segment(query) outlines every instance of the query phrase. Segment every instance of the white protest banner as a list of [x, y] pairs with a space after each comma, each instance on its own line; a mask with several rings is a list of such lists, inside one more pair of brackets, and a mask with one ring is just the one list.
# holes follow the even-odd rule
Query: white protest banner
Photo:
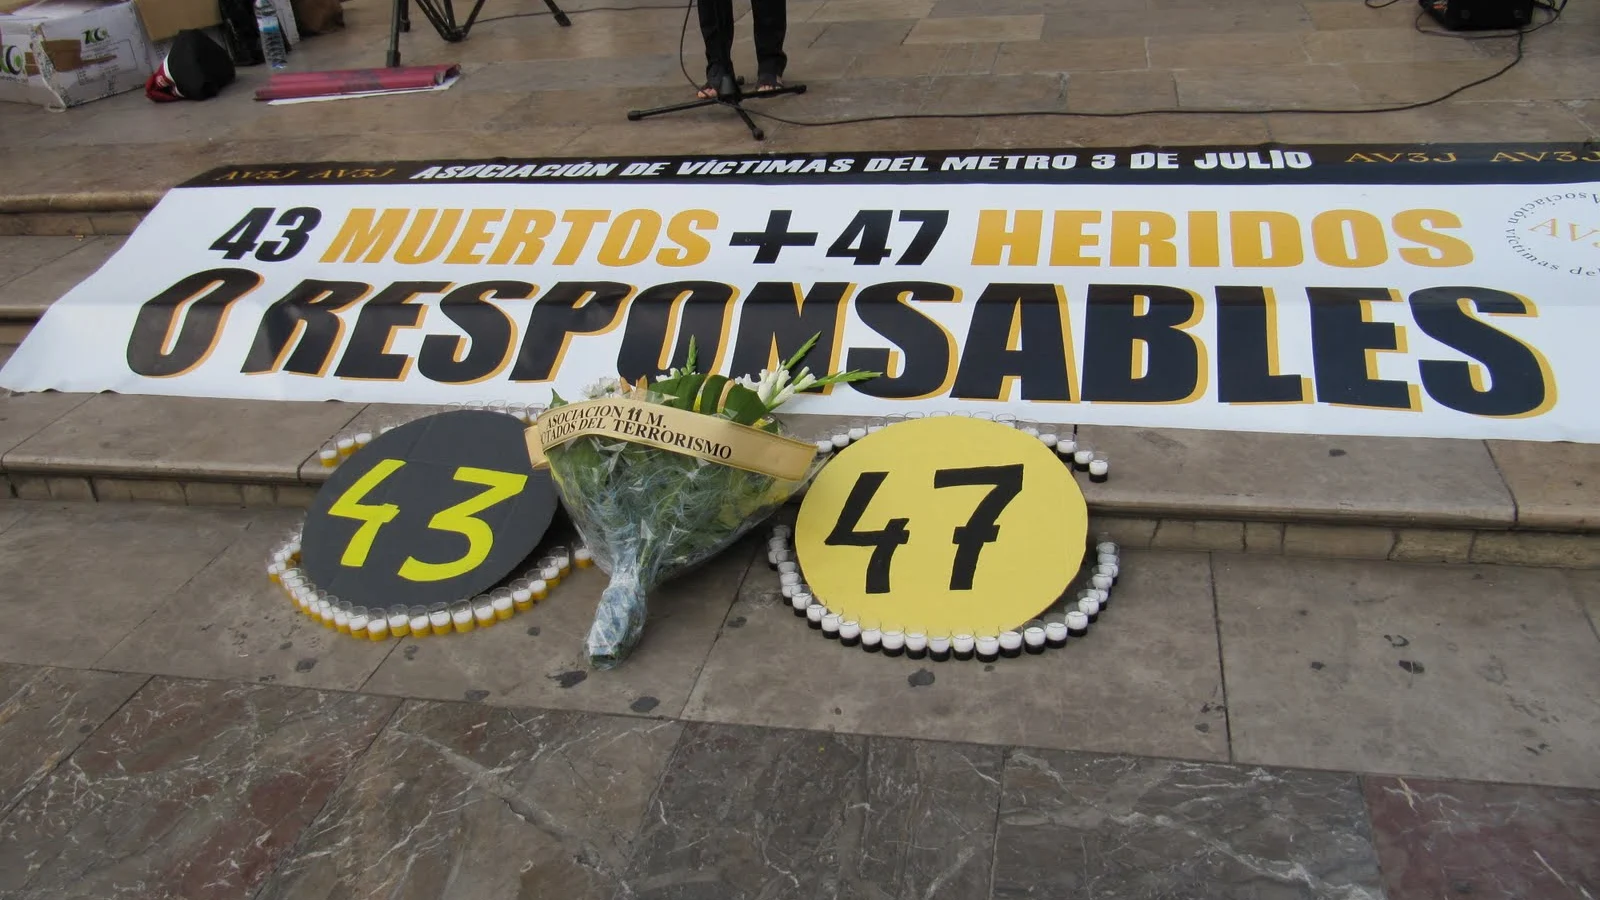
[[0, 375], [3, 387], [249, 398], [427, 403], [498, 399], [536, 403], [607, 376], [652, 377], [685, 360], [692, 338], [704, 369], [750, 375], [822, 335], [808, 362], [814, 370], [871, 369], [884, 376], [797, 401], [795, 411], [863, 415], [962, 410], [1062, 422], [1312, 433], [1600, 441], [1600, 351], [1600, 149], [1578, 145], [1349, 146], [1032, 151], [252, 166], [217, 169], [168, 194], [114, 258], [52, 307]]

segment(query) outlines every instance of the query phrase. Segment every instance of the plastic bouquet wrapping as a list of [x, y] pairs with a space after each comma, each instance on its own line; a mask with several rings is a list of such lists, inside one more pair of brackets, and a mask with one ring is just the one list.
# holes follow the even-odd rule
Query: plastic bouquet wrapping
[[566, 508], [599, 566], [611, 576], [585, 643], [592, 666], [611, 669], [627, 657], [642, 635], [647, 616], [647, 596], [656, 586], [720, 552], [768, 516], [814, 475], [819, 463], [814, 443], [788, 438], [773, 412], [798, 392], [813, 387], [874, 377], [876, 373], [850, 372], [818, 377], [798, 365], [815, 342], [815, 337], [782, 367], [740, 381], [696, 372], [696, 351], [692, 342], [686, 364], [653, 382], [606, 379], [587, 387], [584, 401], [568, 402], [557, 396], [529, 433], [530, 453], [547, 461]]

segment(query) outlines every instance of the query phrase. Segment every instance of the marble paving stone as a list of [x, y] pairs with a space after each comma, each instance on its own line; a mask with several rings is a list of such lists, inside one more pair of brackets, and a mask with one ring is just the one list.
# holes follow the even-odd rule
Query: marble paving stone
[[74, 252], [84, 246], [85, 240], [75, 237], [27, 236], [8, 236], [0, 239], [0, 300], [6, 296], [5, 287], [12, 281]]
[[[1364, 524], [1509, 525], [1515, 517], [1511, 497], [1481, 441], [1302, 435], [1097, 426], [1082, 426], [1078, 441], [1108, 454], [1114, 465], [1112, 478], [1104, 484], [1081, 483], [1086, 497], [1095, 507], [1109, 512], [1127, 508], [1181, 515], [1224, 516], [1229, 510], [1250, 510], [1253, 515], [1338, 520], [1358, 517]], [[1244, 482], [1237, 475], [1239, 462], [1248, 460], [1252, 476]]]
[[1488, 441], [1488, 448], [1516, 503], [1519, 527], [1582, 531], [1600, 530], [1600, 445], [1546, 442]]
[[1021, 112], [1059, 109], [1064, 107], [1065, 80], [1060, 74], [1035, 74], [1000, 76], [949, 76], [932, 78], [927, 99], [921, 111], [930, 113], [941, 112], [1012, 111]]
[[0, 756], [0, 816], [7, 812], [52, 771], [100, 725], [145, 683], [145, 676], [138, 675], [51, 668], [36, 668], [0, 664], [0, 746], [6, 749]]
[[1137, 37], [1109, 38], [1095, 40], [1022, 41], [1002, 44], [994, 64], [995, 74], [1014, 74], [1044, 72], [1075, 72], [1099, 70], [1132, 70], [1146, 67], [1148, 60], [1145, 40]]
[[936, 0], [827, 0], [806, 20], [812, 22], [839, 22], [926, 18]]
[[1492, 142], [1512, 133], [1527, 141], [1581, 141], [1589, 139], [1593, 130], [1562, 104], [1552, 101], [1503, 101], [1471, 102], [1454, 100], [1420, 109], [1389, 113], [1353, 116], [1282, 114], [1270, 117], [1272, 139], [1288, 142], [1413, 141]]
[[174, 478], [192, 474], [211, 479], [240, 478], [294, 482], [302, 464], [328, 437], [344, 425], [358, 408], [349, 404], [100, 394], [92, 397], [4, 455], [4, 465], [8, 471], [37, 471], [69, 462], [74, 471], [95, 474]]
[[1187, 108], [1228, 109], [1346, 108], [1359, 105], [1361, 97], [1356, 87], [1338, 65], [1296, 65], [1181, 69], [1174, 72], [1180, 104]]
[[354, 639], [325, 628], [300, 613], [277, 586], [267, 579], [263, 571], [270, 551], [304, 520], [303, 510], [264, 509], [251, 512], [248, 526], [232, 545], [154, 611], [95, 663], [98, 668], [155, 674], [348, 690], [358, 690], [383, 659], [397, 648], [399, 641], [375, 642]]
[[[1072, 73], [1067, 76], [1067, 93], [1068, 107], [1074, 111], [1095, 112], [1121, 112], [1154, 109], [1171, 109], [1178, 106], [1174, 88], [1173, 73], [1165, 70], [1150, 71], [1136, 70], [1121, 72], [1096, 72]], [[1074, 130], [1078, 130], [1077, 120], [1068, 120]]]
[[[1040, 655], [1000, 660], [990, 668], [977, 661], [938, 663], [886, 657], [827, 641], [793, 616], [763, 560], [754, 566], [703, 669], [684, 716], [699, 720], [975, 742], [1162, 755], [1212, 760], [1227, 759], [1226, 724], [1206, 555], [1179, 553], [1130, 553], [1110, 608], [1082, 642]], [[1115, 677], [1092, 677], [1114, 671]]]
[[[881, 77], [986, 75], [992, 70], [1000, 45], [993, 43], [953, 43], [904, 45], [880, 52], [854, 55], [845, 74], [847, 78], [858, 77]], [[816, 64], [807, 53], [807, 63]]]
[[608, 898], [622, 882], [640, 820], [683, 727], [675, 722], [413, 701], [405, 704], [308, 830], [295, 857], [285, 862], [256, 897], [286, 900], [490, 898]]
[[361, 695], [229, 684], [154, 679], [0, 823], [0, 893], [25, 900], [87, 900], [119, 896], [230, 900], [251, 895], [287, 852], [394, 710], [397, 700]]
[[1600, 786], [1600, 758], [1592, 752], [1600, 738], [1600, 710], [1591, 687], [1600, 681], [1597, 641], [1563, 572], [1556, 570], [1217, 555], [1214, 566], [1234, 758], [1238, 761], [1412, 776], [1461, 778], [1587, 787]]
[[823, 23], [823, 29], [809, 46], [807, 50], [845, 48], [860, 52], [874, 52], [900, 45], [919, 19], [902, 19]]
[[1582, 900], [1600, 895], [1600, 792], [1537, 787], [1368, 777], [1364, 788], [1388, 900], [1430, 900], [1460, 897], [1505, 900], [1572, 898]]
[[1044, 22], [1044, 15], [988, 15], [933, 19], [921, 19], [905, 39], [906, 44], [968, 42], [1010, 42], [1039, 40]]
[[607, 578], [598, 568], [579, 570], [553, 590], [546, 601], [502, 624], [469, 633], [405, 639], [404, 646], [385, 660], [363, 689], [372, 692], [441, 700], [480, 699], [489, 703], [616, 713], [645, 712], [671, 717], [679, 715], [757, 547], [749, 538], [694, 571], [653, 591], [649, 601], [650, 617], [642, 640], [628, 660], [612, 671], [591, 669], [583, 644]]
[[996, 844], [992, 898], [1117, 898], [1121, 900], [1238, 900], [1242, 898], [1324, 900], [1382, 900], [1383, 894], [1357, 777], [1343, 775], [1018, 749], [1008, 757]]
[[[1231, 116], [1157, 115], [1117, 119], [1043, 118], [984, 120], [976, 147], [1097, 147], [1150, 145], [1167, 146], [1240, 142], [1246, 143], [1266, 141], [1269, 135], [1265, 117], [1253, 115]], [[1073, 78], [1083, 88], [1086, 74], [1069, 76], [1069, 100], [1086, 92], [1073, 93]]]
[[1202, 35], [1196, 36], [1168, 35], [1154, 36], [1147, 39], [1149, 64], [1153, 68], [1188, 69], [1214, 69], [1219, 67], [1288, 65], [1306, 63], [1308, 59], [1299, 34], [1278, 32], [1223, 35]]
[[1411, 30], [1389, 29], [1351, 29], [1312, 32], [1301, 36], [1305, 52], [1313, 63], [1369, 62], [1481, 58], [1478, 46], [1486, 42], [1442, 39]]
[[[0, 534], [0, 590], [0, 611], [9, 625], [0, 631], [0, 661], [81, 667], [90, 666], [232, 542], [248, 521], [243, 513], [137, 504], [41, 504], [24, 520]], [[81, 624], [69, 626], [68, 612]]]
[[91, 275], [123, 245], [125, 238], [118, 236], [88, 238], [72, 252], [56, 260], [47, 263], [7, 283], [0, 284], [0, 315], [39, 315], [69, 290]]
[[27, 513], [43, 505], [11, 499], [3, 496], [3, 491], [0, 491], [0, 533], [4, 532], [26, 517]]
[[1600, 639], [1600, 570], [1569, 570], [1565, 573], [1574, 594], [1583, 605], [1598, 639]]
[[1002, 759], [1000, 748], [697, 724], [688, 726], [644, 819], [625, 895], [643, 900], [716, 900], [753, 897], [836, 897], [842, 900], [949, 898], [956, 900], [987, 896]]
[[50, 392], [14, 394], [0, 387], [0, 461], [8, 451], [31, 438], [49, 425], [87, 401], [93, 395], [82, 393], [66, 393]]

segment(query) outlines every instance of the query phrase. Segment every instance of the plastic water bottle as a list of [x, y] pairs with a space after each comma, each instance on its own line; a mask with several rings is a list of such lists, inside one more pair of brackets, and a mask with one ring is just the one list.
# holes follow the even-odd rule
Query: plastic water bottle
[[274, 69], [283, 69], [287, 67], [287, 49], [282, 27], [272, 0], [254, 0], [254, 10], [266, 62]]

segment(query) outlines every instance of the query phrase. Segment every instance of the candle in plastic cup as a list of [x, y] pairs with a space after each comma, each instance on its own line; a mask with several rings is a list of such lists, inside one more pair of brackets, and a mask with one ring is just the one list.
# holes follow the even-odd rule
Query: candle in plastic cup
[[410, 633], [416, 637], [428, 636], [433, 632], [426, 607], [419, 605], [410, 607], [408, 611]]
[[570, 555], [566, 547], [562, 546], [557, 546], [552, 548], [551, 556], [555, 560], [560, 572], [560, 576], [565, 579], [570, 573], [572, 564]]
[[512, 618], [515, 612], [514, 605], [514, 593], [508, 589], [502, 588], [491, 593], [491, 598], [495, 619], [504, 620]]
[[280, 582], [281, 578], [279, 571], [279, 565], [275, 562], [269, 562], [266, 567], [267, 575], [270, 581], [276, 583]]
[[347, 616], [348, 633], [361, 638], [367, 638], [367, 627], [370, 620], [368, 610], [364, 607], [356, 606], [351, 608]]
[[466, 633], [472, 631], [476, 627], [472, 605], [469, 600], [461, 600], [454, 603], [448, 608], [454, 630], [458, 633]]
[[548, 583], [541, 578], [536, 578], [531, 581], [529, 586], [532, 598], [535, 602], [542, 601], [547, 598], [549, 589]]
[[434, 634], [443, 635], [452, 632], [452, 615], [448, 605], [443, 602], [436, 602], [429, 607], [429, 617], [431, 628]]
[[554, 557], [546, 556], [539, 561], [540, 576], [552, 589], [560, 583], [562, 573], [559, 566]]
[[1067, 613], [1065, 623], [1070, 635], [1074, 637], [1081, 637], [1086, 634], [1089, 624], [1088, 616], [1080, 610], [1073, 610]]
[[356, 448], [355, 442], [354, 438], [346, 438], [342, 437], [336, 440], [338, 455], [342, 458], [347, 458], [353, 454]]
[[847, 435], [851, 441], [857, 441], [863, 439], [868, 433], [865, 427], [853, 427], [848, 430]]
[[525, 612], [532, 609], [534, 604], [533, 593], [530, 587], [524, 586], [518, 588], [513, 591], [512, 595], [513, 605], [516, 612]]
[[844, 449], [850, 442], [850, 437], [847, 432], [842, 431], [832, 435], [831, 440], [832, 447], [836, 450]]
[[789, 597], [792, 607], [797, 614], [804, 614], [808, 608], [814, 601], [814, 597], [809, 593], [793, 592]]
[[373, 441], [373, 434], [368, 431], [359, 432], [354, 436], [354, 440], [357, 450], [366, 448]]
[[1102, 574], [1095, 574], [1091, 576], [1091, 582], [1096, 590], [1109, 590], [1112, 585], [1112, 580], [1111, 576]]
[[335, 468], [339, 460], [339, 456], [337, 445], [330, 442], [323, 444], [318, 454], [320, 463], [322, 467], [330, 469]]
[[1076, 441], [1071, 435], [1059, 436], [1055, 447], [1057, 453], [1063, 458], [1065, 462], [1071, 462], [1076, 451]]
[[1103, 483], [1108, 480], [1109, 472], [1109, 462], [1102, 453], [1094, 453], [1088, 465], [1088, 469], [1092, 482]]
[[410, 624], [411, 618], [405, 606], [401, 605], [393, 605], [387, 611], [387, 621], [389, 633], [396, 637], [404, 637], [410, 633]]
[[490, 627], [498, 623], [492, 598], [481, 595], [473, 600], [473, 612], [477, 627]]
[[387, 618], [380, 614], [371, 617], [367, 625], [367, 637], [373, 641], [383, 641], [389, 638], [391, 630]]
[[333, 629], [336, 627], [336, 616], [332, 602], [324, 597], [318, 599], [317, 604], [317, 614], [323, 625], [328, 628]]
[[1107, 540], [1103, 540], [1097, 546], [1097, 552], [1103, 554], [1118, 554], [1120, 551], [1119, 545], [1114, 542]]
[[349, 621], [351, 606], [348, 602], [341, 602], [334, 605], [334, 619], [335, 629], [341, 633], [350, 634]]
[[578, 547], [573, 550], [573, 560], [578, 568], [590, 568], [593, 564], [593, 559], [592, 552], [586, 547]]
[[834, 446], [831, 440], [817, 440], [815, 442], [817, 455], [825, 455], [829, 454], [834, 450]]

